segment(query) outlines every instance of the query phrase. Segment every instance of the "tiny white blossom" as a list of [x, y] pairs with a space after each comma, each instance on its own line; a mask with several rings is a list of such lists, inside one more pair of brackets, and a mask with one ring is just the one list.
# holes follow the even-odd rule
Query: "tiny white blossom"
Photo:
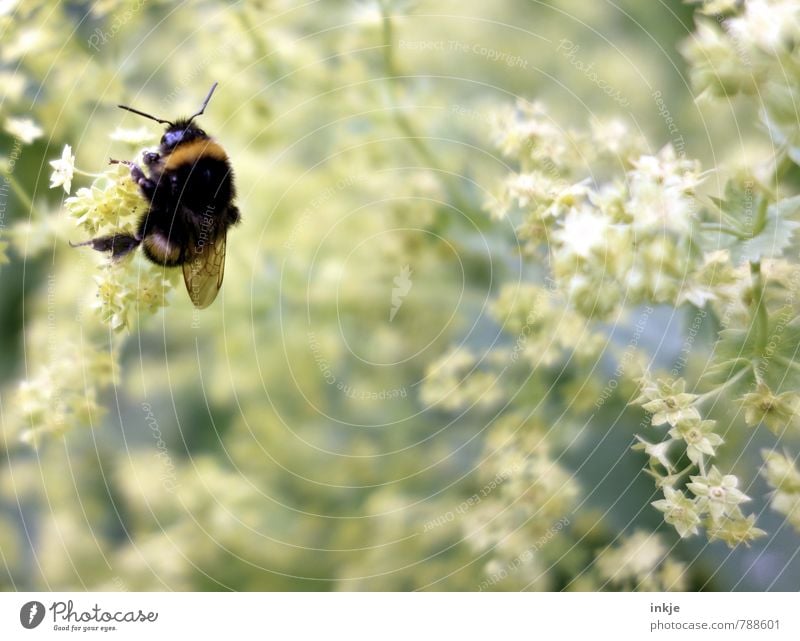
[[29, 118], [15, 118], [7, 118], [4, 127], [6, 132], [19, 139], [25, 144], [31, 144], [33, 141], [42, 136], [43, 130], [35, 124], [33, 120]]
[[0, 16], [6, 16], [11, 15], [14, 10], [19, 3], [19, 0], [0, 0]]
[[735, 40], [759, 47], [768, 52], [772, 52], [791, 40], [790, 36], [800, 31], [800, 8], [794, 0], [749, 0], [745, 5], [745, 11], [740, 17], [732, 18], [726, 22], [728, 30]]
[[353, 22], [361, 26], [370, 27], [381, 26], [383, 19], [381, 9], [378, 3], [359, 3], [353, 10], [352, 14]]
[[634, 169], [630, 172], [630, 176], [634, 181], [653, 182], [669, 187], [673, 187], [682, 192], [690, 192], [702, 182], [698, 161], [678, 157], [673, 146], [668, 144], [655, 155], [644, 155], [634, 161]]
[[71, 145], [65, 145], [60, 159], [49, 161], [54, 170], [50, 177], [50, 188], [63, 187], [65, 192], [69, 195], [71, 188], [71, 182], [73, 177], [75, 157], [72, 154]]
[[510, 197], [516, 201], [519, 207], [525, 207], [545, 197], [550, 187], [550, 181], [539, 172], [513, 174], [507, 181], [507, 190]]
[[630, 199], [625, 208], [633, 218], [633, 229], [638, 232], [656, 231], [665, 229], [684, 234], [690, 230], [691, 220], [697, 208], [692, 196], [696, 187], [701, 181], [699, 166], [695, 161], [677, 158], [674, 149], [671, 145], [667, 145], [655, 156], [645, 155], [634, 161], [634, 169], [628, 174], [630, 182]]
[[672, 465], [668, 457], [668, 451], [673, 441], [671, 439], [658, 443], [651, 443], [642, 438], [637, 435], [636, 437], [639, 442], [639, 445], [635, 446], [635, 449], [643, 449], [648, 456], [657, 461], [666, 469], [671, 471]]
[[604, 214], [600, 213], [588, 206], [584, 206], [579, 209], [572, 208], [566, 216], [562, 227], [554, 232], [555, 239], [561, 243], [564, 251], [587, 259], [592, 251], [597, 248], [605, 245], [609, 231], [612, 226], [611, 220]]

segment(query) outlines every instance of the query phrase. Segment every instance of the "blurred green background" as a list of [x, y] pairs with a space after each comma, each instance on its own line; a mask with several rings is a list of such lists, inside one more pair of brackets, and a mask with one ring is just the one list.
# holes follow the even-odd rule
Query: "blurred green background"
[[[679, 2], [499, 1], [386, 2], [392, 21], [383, 21], [380, 4], [350, 0], [319, 2], [108, 2], [0, 2], [0, 118], [32, 118], [43, 134], [21, 149], [12, 174], [21, 191], [4, 196], [3, 240], [12, 242], [0, 275], [0, 453], [0, 585], [4, 589], [218, 590], [485, 589], [494, 553], [478, 542], [486, 525], [470, 520], [480, 510], [458, 506], [477, 494], [482, 511], [494, 501], [491, 427], [511, 414], [506, 405], [438, 403], [430, 387], [437, 361], [457, 344], [484, 355], [515, 340], [488, 310], [503, 288], [541, 280], [542, 268], [523, 258], [510, 224], [491, 220], [484, 206], [509, 169], [491, 142], [490, 114], [520, 98], [545, 102], [562, 124], [585, 125], [592, 116], [619, 116], [659, 148], [673, 137], [646, 85], [660, 90], [686, 144], [686, 153], [709, 165], [732, 150], [731, 128], [753, 120], [746, 106], [695, 104], [677, 48], [693, 29], [692, 7]], [[157, 125], [115, 108], [121, 102], [169, 119], [193, 111], [214, 80], [221, 84], [200, 124], [228, 149], [236, 173], [243, 223], [229, 234], [225, 284], [215, 305], [197, 314], [179, 284], [156, 315], [141, 311], [120, 334], [101, 324], [92, 309], [102, 257], [67, 247], [85, 237], [63, 206], [63, 191], [48, 189], [49, 164], [69, 143], [83, 172], [103, 172], [108, 156], [133, 158], [140, 148], [108, 137], [116, 128], [159, 130]], [[615, 589], [594, 566], [598, 551], [639, 531], [661, 531], [665, 555], [687, 567], [680, 586], [689, 589], [798, 589], [797, 538], [766, 512], [762, 526], [773, 534], [751, 549], [679, 540], [652, 507], [653, 482], [641, 472], [642, 458], [628, 451], [642, 414], [624, 407], [631, 390], [620, 390], [594, 415], [579, 413], [549, 425], [554, 458], [579, 495], [528, 528], [531, 545], [561, 516], [570, 523], [543, 546], [533, 566], [490, 584], [491, 589]], [[639, 347], [668, 368], [679, 357], [682, 330], [691, 319], [658, 309]], [[569, 375], [550, 383], [499, 381], [497, 394], [567, 405]], [[611, 356], [582, 366], [602, 384], [616, 367]], [[31, 444], [21, 441], [34, 418], [49, 426]], [[748, 492], [762, 511], [768, 488], [759, 483]], [[631, 327], [609, 328], [612, 340], [624, 345]], [[0, 132], [2, 155], [12, 154], [15, 138]], [[41, 418], [71, 403], [63, 421]], [[754, 460], [759, 443], [753, 443], [741, 463]], [[71, 191], [92, 181], [76, 174]], [[756, 127], [745, 135], [759, 145]]]

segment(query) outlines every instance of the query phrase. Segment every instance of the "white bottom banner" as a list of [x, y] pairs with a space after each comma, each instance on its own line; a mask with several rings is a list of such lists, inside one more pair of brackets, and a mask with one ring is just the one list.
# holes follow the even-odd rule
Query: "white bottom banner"
[[186, 638], [186, 633], [196, 633], [203, 639], [329, 639], [414, 641], [418, 639], [495, 639], [505, 634], [524, 639], [538, 639], [585, 634], [587, 639], [737, 639], [800, 640], [800, 598], [797, 593], [504, 593], [6, 593], [0, 594], [0, 639], [173, 639]]

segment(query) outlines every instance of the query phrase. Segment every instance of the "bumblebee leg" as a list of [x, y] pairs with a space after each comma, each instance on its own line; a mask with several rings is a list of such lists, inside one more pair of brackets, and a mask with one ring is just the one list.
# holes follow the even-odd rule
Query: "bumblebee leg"
[[155, 182], [148, 178], [140, 167], [131, 161], [109, 159], [109, 164], [122, 164], [127, 166], [130, 168], [132, 180], [139, 186], [144, 196], [148, 199], [152, 199], [156, 186]]
[[148, 151], [144, 151], [142, 157], [143, 161], [146, 166], [150, 167], [155, 164], [159, 163], [161, 156], [157, 153]]
[[69, 242], [71, 247], [90, 246], [97, 251], [106, 252], [110, 252], [113, 260], [118, 260], [132, 251], [142, 242], [140, 237], [127, 234], [113, 234], [80, 243], [75, 243]]

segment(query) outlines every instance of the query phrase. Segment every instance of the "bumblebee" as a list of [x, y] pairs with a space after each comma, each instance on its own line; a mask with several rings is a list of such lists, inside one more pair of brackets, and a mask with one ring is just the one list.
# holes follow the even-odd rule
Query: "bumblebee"
[[118, 233], [93, 239], [73, 246], [89, 246], [98, 251], [109, 252], [114, 261], [141, 247], [145, 256], [155, 264], [167, 267], [182, 267], [186, 287], [193, 304], [198, 308], [205, 308], [214, 301], [223, 281], [227, 233], [229, 228], [240, 221], [239, 211], [233, 203], [235, 190], [231, 165], [224, 149], [193, 122], [203, 114], [218, 83], [214, 83], [198, 111], [191, 117], [170, 122], [124, 105], [117, 105], [122, 109], [167, 125], [157, 152], [145, 151], [142, 160], [148, 171], [133, 162], [110, 159], [109, 164], [124, 164], [130, 168], [130, 176], [150, 206], [139, 220], [136, 234]]

